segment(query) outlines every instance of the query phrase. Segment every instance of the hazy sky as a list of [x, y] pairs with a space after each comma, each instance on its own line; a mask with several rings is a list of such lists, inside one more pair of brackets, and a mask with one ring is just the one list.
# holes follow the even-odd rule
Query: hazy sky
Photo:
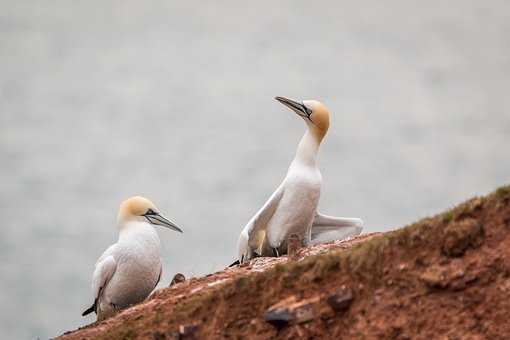
[[320, 151], [320, 167], [324, 178], [320, 209], [323, 213], [364, 218], [367, 232], [388, 230], [440, 211], [474, 195], [486, 193], [510, 180], [508, 149], [510, 138], [510, 2], [504, 1], [300, 1], [211, 2], [131, 1], [0, 1], [0, 215], [3, 219], [0, 236], [0, 339], [48, 337], [93, 321], [79, 315], [92, 302], [90, 280], [95, 260], [117, 237], [115, 219], [120, 201], [137, 193], [151, 198], [161, 210], [185, 230], [183, 235], [160, 229], [165, 270], [160, 287], [166, 286], [176, 272], [196, 276], [223, 268], [234, 259], [239, 231], [283, 179], [305, 124], [272, 97], [322, 100], [332, 111], [332, 125]]

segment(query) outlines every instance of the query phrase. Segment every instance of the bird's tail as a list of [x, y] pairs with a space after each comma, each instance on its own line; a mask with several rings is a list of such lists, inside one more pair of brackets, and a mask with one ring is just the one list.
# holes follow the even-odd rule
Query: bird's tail
[[233, 267], [240, 264], [240, 262], [241, 261], [237, 260], [236, 261], [229, 265], [228, 268]]
[[82, 316], [85, 316], [93, 312], [96, 312], [97, 315], [96, 309], [97, 303], [97, 298], [93, 305], [86, 310], [82, 313]]

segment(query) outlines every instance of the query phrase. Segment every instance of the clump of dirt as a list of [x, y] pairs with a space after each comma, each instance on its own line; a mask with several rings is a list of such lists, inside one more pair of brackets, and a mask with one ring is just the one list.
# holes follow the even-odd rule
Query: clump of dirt
[[483, 242], [483, 225], [474, 218], [465, 218], [463, 220], [447, 225], [445, 229], [444, 235], [443, 252], [448, 256], [462, 256], [468, 248], [475, 248]]
[[231, 268], [200, 278], [193, 278], [156, 292], [146, 301], [130, 308], [109, 319], [63, 335], [61, 339], [134, 339], [221, 338], [278, 339], [305, 338], [356, 338], [439, 339], [482, 338], [499, 339], [510, 338], [510, 298], [510, 186], [506, 186], [485, 197], [472, 199], [444, 213], [392, 232], [365, 235], [348, 241], [338, 242], [301, 249], [292, 259], [285, 257], [256, 259], [246, 266]]

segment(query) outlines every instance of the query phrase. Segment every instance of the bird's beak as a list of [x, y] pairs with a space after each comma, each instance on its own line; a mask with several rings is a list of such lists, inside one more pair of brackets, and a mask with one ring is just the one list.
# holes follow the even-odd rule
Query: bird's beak
[[310, 119], [310, 110], [308, 110], [304, 104], [284, 97], [275, 97], [275, 99], [292, 110], [298, 115], [306, 119]]
[[159, 214], [155, 214], [153, 215], [145, 215], [146, 219], [152, 224], [162, 226], [173, 230], [182, 233], [183, 231], [172, 222], [163, 216]]

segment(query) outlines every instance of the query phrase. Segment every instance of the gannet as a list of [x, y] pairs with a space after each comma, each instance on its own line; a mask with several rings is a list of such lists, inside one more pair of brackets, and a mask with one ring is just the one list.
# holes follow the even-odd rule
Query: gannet
[[147, 199], [139, 196], [135, 196], [128, 199], [121, 204], [118, 214], [117, 221], [119, 236], [117, 243], [110, 246], [101, 256], [96, 263], [92, 278], [92, 287], [94, 302], [90, 308], [83, 312], [82, 317], [95, 311], [98, 320], [102, 320], [110, 316], [119, 310], [144, 300], [156, 286], [161, 278], [162, 268], [160, 256], [160, 241], [157, 233], [152, 225], [159, 225], [182, 233], [182, 230], [169, 220], [161, 215], [153, 203]]
[[306, 122], [307, 129], [298, 146], [296, 154], [283, 181], [259, 211], [254, 215], [241, 232], [238, 242], [238, 261], [242, 263], [249, 260], [255, 256], [278, 256], [286, 252], [286, 243], [287, 237], [293, 234], [298, 235], [305, 245], [327, 242], [361, 234], [363, 223], [361, 219], [356, 218], [333, 217], [318, 213], [317, 208], [320, 196], [322, 177], [317, 165], [317, 156], [320, 144], [329, 129], [329, 111], [321, 102], [314, 100], [307, 100], [300, 102], [282, 97], [276, 97], [277, 100], [292, 110]]

